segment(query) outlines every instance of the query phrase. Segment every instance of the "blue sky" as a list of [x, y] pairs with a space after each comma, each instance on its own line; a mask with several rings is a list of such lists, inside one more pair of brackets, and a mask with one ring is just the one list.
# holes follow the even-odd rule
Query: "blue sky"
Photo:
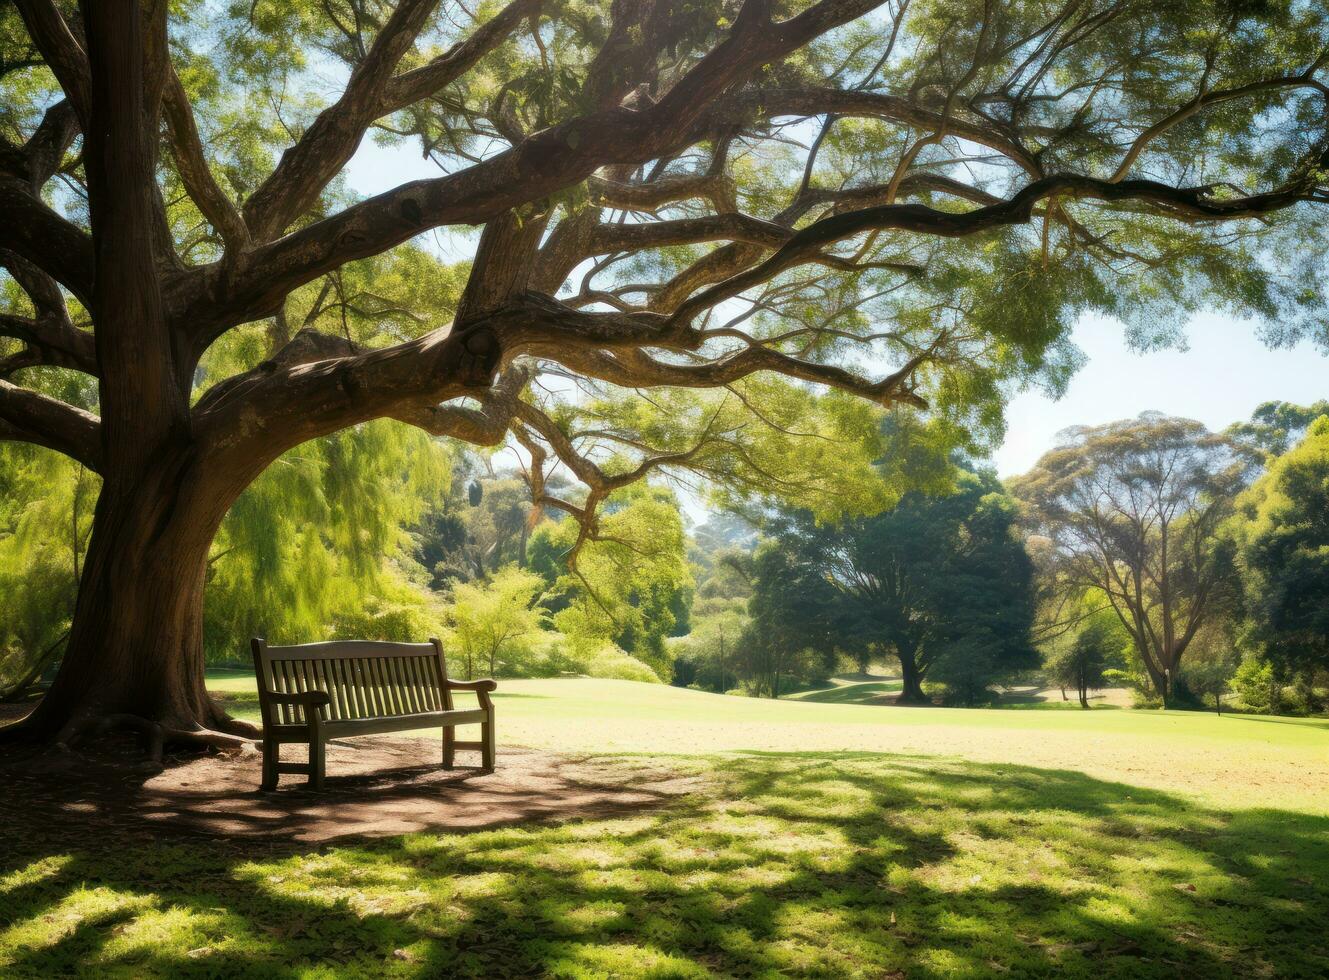
[[[1289, 349], [1270, 349], [1258, 337], [1255, 325], [1204, 313], [1191, 321], [1188, 328], [1188, 350], [1172, 349], [1142, 353], [1128, 349], [1123, 326], [1095, 315], [1083, 318], [1072, 337], [1088, 358], [1059, 401], [1033, 390], [1017, 396], [1008, 407], [1006, 438], [991, 460], [1002, 477], [1026, 472], [1056, 442], [1056, 433], [1069, 425], [1104, 423], [1152, 410], [1193, 418], [1216, 430], [1247, 417], [1260, 402], [1279, 399], [1305, 404], [1329, 396], [1329, 359], [1308, 342]], [[367, 139], [347, 168], [348, 184], [362, 194], [378, 194], [408, 180], [439, 176], [437, 165], [402, 147], [384, 148]], [[470, 252], [467, 241], [440, 232], [436, 244], [443, 253], [459, 257]]]
[[1055, 441], [1056, 432], [1070, 425], [1103, 423], [1152, 410], [1196, 419], [1215, 431], [1246, 417], [1262, 402], [1279, 399], [1304, 404], [1329, 396], [1329, 359], [1307, 341], [1288, 349], [1271, 349], [1258, 338], [1254, 325], [1213, 314], [1200, 314], [1188, 324], [1188, 349], [1140, 353], [1128, 349], [1122, 325], [1099, 317], [1085, 317], [1077, 325], [1072, 337], [1088, 358], [1057, 402], [1036, 391], [1017, 396], [1008, 408], [1006, 440], [992, 458], [1001, 477], [1026, 472]]

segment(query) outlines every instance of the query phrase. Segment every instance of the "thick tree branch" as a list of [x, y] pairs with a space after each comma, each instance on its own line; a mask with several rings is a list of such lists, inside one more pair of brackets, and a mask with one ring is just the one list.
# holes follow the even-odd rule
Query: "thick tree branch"
[[91, 334], [76, 329], [50, 317], [31, 318], [0, 314], [0, 335], [20, 340], [29, 346], [28, 356], [0, 368], [0, 374], [10, 373], [20, 367], [43, 365], [64, 367], [95, 375], [97, 371], [94, 340]]
[[437, 6], [439, 0], [401, 0], [379, 32], [364, 59], [354, 68], [347, 86], [337, 102], [322, 111], [297, 143], [286, 151], [275, 169], [244, 205], [244, 218], [258, 241], [267, 241], [281, 232], [316, 201], [328, 183], [353, 156], [368, 126], [385, 112], [384, 93], [399, 62], [412, 46]]
[[92, 240], [89, 235], [45, 205], [32, 191], [26, 180], [0, 173], [0, 247], [22, 256], [70, 290], [85, 305], [90, 304], [94, 277]]
[[164, 99], [165, 119], [176, 167], [186, 191], [204, 216], [220, 234], [227, 248], [237, 250], [247, 247], [250, 240], [249, 230], [237, 207], [216, 181], [206, 159], [188, 96], [174, 68], [168, 65]]
[[734, 179], [722, 173], [674, 176], [638, 183], [622, 182], [595, 176], [588, 180], [588, 189], [593, 203], [624, 210], [655, 212], [668, 205], [686, 200], [700, 198], [709, 200], [718, 213], [737, 211], [735, 200], [736, 189]]
[[87, 56], [81, 44], [52, 0], [14, 0], [31, 38], [57, 79], [79, 117], [86, 127], [91, 99], [91, 79]]
[[40, 195], [41, 190], [60, 167], [65, 153], [79, 134], [78, 118], [68, 100], [62, 100], [48, 109], [34, 133], [21, 148], [0, 141], [0, 169], [26, 182], [34, 196]]
[[544, 0], [514, 0], [494, 17], [425, 65], [394, 77], [384, 86], [378, 116], [390, 114], [429, 97], [442, 88], [452, 83], [503, 42], [522, 20], [537, 15]]
[[1267, 193], [1228, 200], [1212, 197], [1212, 187], [1180, 188], [1148, 180], [1108, 181], [1079, 175], [1062, 174], [1033, 181], [1007, 200], [965, 212], [945, 212], [917, 204], [890, 204], [832, 215], [796, 232], [773, 256], [753, 268], [728, 279], [682, 304], [675, 315], [683, 323], [703, 310], [770, 279], [792, 267], [820, 256], [825, 248], [865, 231], [902, 230], [936, 237], [964, 237], [999, 227], [1029, 222], [1039, 201], [1052, 197], [1138, 203], [1152, 206], [1157, 213], [1180, 220], [1221, 221], [1263, 216], [1308, 199], [1302, 188], [1286, 188]]
[[233, 324], [271, 314], [292, 289], [344, 263], [381, 252], [428, 229], [448, 224], [485, 222], [507, 210], [543, 198], [587, 178], [603, 165], [640, 163], [687, 141], [696, 121], [718, 96], [762, 65], [791, 53], [821, 34], [878, 6], [882, 0], [825, 0], [788, 21], [771, 23], [766, 0], [748, 0], [726, 39], [703, 57], [656, 103], [633, 108], [619, 106], [553, 126], [464, 171], [436, 179], [412, 182], [367, 200], [251, 252], [238, 269], [210, 270], [211, 287], [199, 290], [210, 298], [185, 312], [184, 319], [199, 324], [202, 346]]
[[100, 421], [96, 416], [51, 397], [17, 386], [0, 378], [0, 439], [29, 442], [56, 450], [96, 471], [101, 472], [102, 454]]

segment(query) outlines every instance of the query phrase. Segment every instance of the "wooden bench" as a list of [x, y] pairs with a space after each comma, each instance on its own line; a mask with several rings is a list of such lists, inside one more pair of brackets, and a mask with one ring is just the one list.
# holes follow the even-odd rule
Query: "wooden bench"
[[[251, 641], [264, 732], [262, 789], [275, 790], [280, 773], [307, 773], [311, 788], [322, 789], [325, 770], [325, 744], [329, 739], [434, 727], [442, 727], [442, 767], [451, 769], [457, 749], [480, 751], [484, 769], [493, 770], [495, 757], [494, 710], [490, 694], [498, 685], [491, 679], [463, 682], [448, 679], [443, 647], [437, 637], [424, 644], [366, 641], [336, 641], [273, 647], [260, 637]], [[280, 744], [308, 744], [308, 763], [280, 763]], [[456, 710], [453, 704], [453, 691], [474, 691], [478, 696], [479, 708]], [[455, 740], [456, 725], [481, 724], [481, 739], [476, 743]]]

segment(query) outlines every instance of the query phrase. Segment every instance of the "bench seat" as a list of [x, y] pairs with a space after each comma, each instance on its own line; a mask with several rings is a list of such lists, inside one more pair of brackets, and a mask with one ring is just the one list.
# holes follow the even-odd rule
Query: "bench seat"
[[[271, 791], [282, 773], [307, 773], [311, 787], [320, 789], [324, 780], [326, 742], [332, 739], [441, 727], [444, 768], [452, 768], [456, 749], [479, 750], [485, 770], [495, 767], [494, 709], [490, 694], [496, 687], [494, 680], [455, 681], [448, 678], [441, 641], [433, 637], [427, 645], [368, 641], [336, 641], [287, 646], [271, 646], [259, 637], [251, 642], [264, 730], [262, 788]], [[309, 744], [309, 763], [280, 763], [278, 750], [282, 744]], [[454, 734], [456, 725], [480, 724], [481, 738], [473, 742], [458, 742]], [[452, 694], [458, 690], [476, 693], [478, 708], [455, 709]]]

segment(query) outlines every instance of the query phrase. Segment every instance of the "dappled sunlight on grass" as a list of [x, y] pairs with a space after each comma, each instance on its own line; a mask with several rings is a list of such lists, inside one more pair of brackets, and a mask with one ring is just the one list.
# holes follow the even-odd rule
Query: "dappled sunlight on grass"
[[708, 789], [652, 813], [615, 819], [454, 835], [419, 834], [347, 846], [257, 854], [226, 842], [70, 848], [59, 858], [13, 854], [2, 869], [10, 918], [0, 941], [0, 972], [17, 976], [51, 975], [76, 963], [106, 975], [298, 974], [320, 963], [350, 974], [427, 976], [442, 971], [481, 976], [800, 973], [854, 975], [1020, 972], [1135, 976], [1321, 974], [1329, 969], [1329, 819], [1272, 810], [1218, 811], [1164, 793], [1098, 780], [1074, 772], [869, 754], [748, 753], [737, 757], [678, 759], [679, 767], [708, 774]]

